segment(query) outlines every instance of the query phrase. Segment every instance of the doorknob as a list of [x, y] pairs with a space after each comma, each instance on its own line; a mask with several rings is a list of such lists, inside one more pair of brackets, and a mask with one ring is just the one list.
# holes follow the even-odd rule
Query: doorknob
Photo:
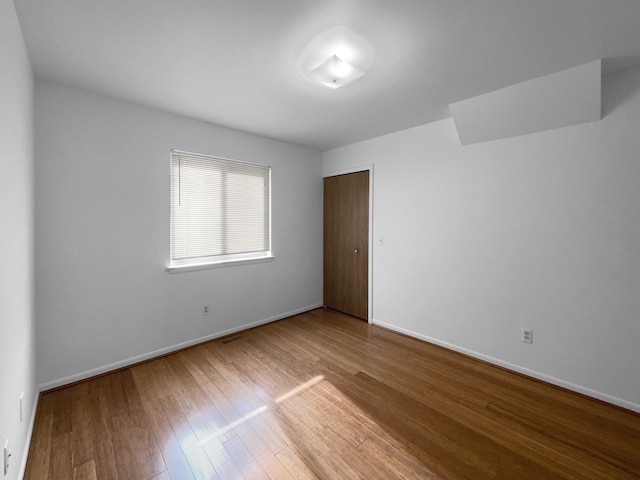
[[357, 250], [356, 248], [354, 251], [355, 254], [358, 254], [359, 252], [358, 248]]

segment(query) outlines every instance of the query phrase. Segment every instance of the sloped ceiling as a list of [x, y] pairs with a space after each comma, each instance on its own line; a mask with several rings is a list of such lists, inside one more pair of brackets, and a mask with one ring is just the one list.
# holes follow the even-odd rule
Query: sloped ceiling
[[450, 108], [460, 140], [463, 145], [522, 135], [582, 123], [598, 121], [601, 117], [602, 90], [601, 85], [601, 59], [592, 62], [510, 86], [452, 104]]
[[[517, 83], [602, 58], [606, 69], [640, 64], [640, 0], [628, 0], [202, 0], [14, 0], [32, 62], [38, 77], [322, 151], [448, 117], [450, 104]], [[371, 43], [376, 58], [366, 77], [336, 91], [307, 82], [297, 71], [298, 57], [312, 38], [337, 25], [345, 25]]]

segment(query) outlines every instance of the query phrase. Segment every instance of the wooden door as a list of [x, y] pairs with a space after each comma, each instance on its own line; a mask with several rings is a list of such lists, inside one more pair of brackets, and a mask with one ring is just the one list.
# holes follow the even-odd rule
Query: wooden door
[[324, 304], [326, 306], [368, 321], [368, 291], [369, 205], [369, 171], [329, 177], [324, 179]]

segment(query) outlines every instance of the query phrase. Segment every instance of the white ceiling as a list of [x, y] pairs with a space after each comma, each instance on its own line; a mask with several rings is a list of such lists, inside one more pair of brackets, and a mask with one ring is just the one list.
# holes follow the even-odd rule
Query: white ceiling
[[[322, 151], [448, 117], [448, 104], [604, 57], [606, 66], [636, 65], [640, 56], [640, 0], [14, 0], [36, 76], [130, 101]], [[334, 90], [307, 82], [297, 71], [298, 56], [313, 38], [336, 25], [345, 25], [371, 43], [376, 57], [368, 75], [342, 89]]]

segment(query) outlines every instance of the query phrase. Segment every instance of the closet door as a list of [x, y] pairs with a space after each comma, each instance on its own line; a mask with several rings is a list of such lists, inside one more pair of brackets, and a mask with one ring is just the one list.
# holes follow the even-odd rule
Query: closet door
[[324, 289], [323, 300], [325, 306], [368, 321], [368, 243], [369, 221], [369, 171], [324, 178]]

